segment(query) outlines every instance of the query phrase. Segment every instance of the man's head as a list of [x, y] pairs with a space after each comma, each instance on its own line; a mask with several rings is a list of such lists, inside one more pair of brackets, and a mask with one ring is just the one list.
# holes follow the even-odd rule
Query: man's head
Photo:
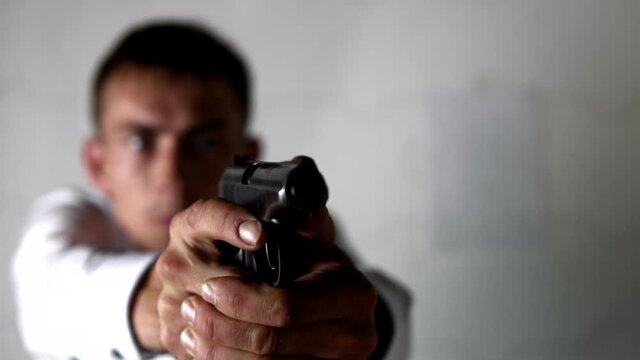
[[245, 129], [250, 110], [250, 80], [243, 62], [230, 47], [201, 28], [186, 24], [164, 23], [143, 26], [128, 33], [105, 58], [97, 70], [93, 86], [93, 108], [95, 135], [86, 142], [84, 150], [85, 164], [93, 181], [110, 199], [117, 220], [138, 246], [149, 249], [162, 250], [168, 241], [168, 226], [172, 215], [198, 199], [216, 196], [217, 181], [235, 153], [257, 157], [257, 144], [245, 136]]

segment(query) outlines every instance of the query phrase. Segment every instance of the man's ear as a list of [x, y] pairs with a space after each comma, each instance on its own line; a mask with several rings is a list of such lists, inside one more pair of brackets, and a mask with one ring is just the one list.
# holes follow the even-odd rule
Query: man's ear
[[252, 160], [258, 160], [261, 150], [260, 142], [257, 138], [250, 136], [248, 136], [245, 140], [245, 154]]
[[83, 145], [83, 163], [93, 185], [105, 192], [107, 192], [105, 174], [105, 160], [104, 145], [101, 140], [94, 136], [86, 139]]

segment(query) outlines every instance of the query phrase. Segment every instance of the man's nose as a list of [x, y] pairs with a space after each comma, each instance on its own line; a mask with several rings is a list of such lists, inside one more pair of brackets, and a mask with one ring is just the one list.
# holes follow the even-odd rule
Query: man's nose
[[158, 157], [156, 162], [155, 181], [159, 189], [164, 192], [172, 192], [181, 193], [184, 185], [184, 175], [182, 169], [180, 147], [177, 141], [166, 141], [159, 149]]

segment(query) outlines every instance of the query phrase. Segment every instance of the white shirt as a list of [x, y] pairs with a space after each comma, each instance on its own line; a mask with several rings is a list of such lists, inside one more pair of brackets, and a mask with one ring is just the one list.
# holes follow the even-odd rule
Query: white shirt
[[[34, 359], [118, 360], [173, 359], [170, 355], [142, 355], [135, 342], [129, 315], [132, 296], [138, 283], [155, 260], [156, 253], [136, 251], [111, 216], [104, 198], [78, 189], [65, 189], [44, 196], [36, 202], [13, 260], [13, 280], [18, 309], [18, 322], [25, 346]], [[394, 319], [395, 335], [386, 359], [405, 359], [408, 355], [408, 321], [409, 295], [404, 289], [379, 272], [366, 273], [389, 305]]]

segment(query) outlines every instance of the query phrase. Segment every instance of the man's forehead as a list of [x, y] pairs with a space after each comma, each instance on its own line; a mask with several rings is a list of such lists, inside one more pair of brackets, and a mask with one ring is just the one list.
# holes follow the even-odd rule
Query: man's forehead
[[[105, 83], [102, 101], [103, 126], [110, 127], [103, 121], [118, 122], [129, 120], [152, 122], [158, 122], [168, 118], [172, 119], [180, 118], [189, 123], [204, 121], [210, 122], [214, 120], [220, 122], [227, 121], [242, 122], [242, 113], [239, 102], [235, 94], [222, 78], [204, 79], [190, 75], [178, 74], [162, 69], [147, 69], [139, 67], [129, 66], [114, 72]], [[107, 120], [114, 117], [117, 120]]]
[[135, 65], [126, 65], [114, 71], [105, 81], [104, 94], [111, 97], [124, 94], [128, 96], [147, 97], [162, 97], [162, 96], [191, 98], [195, 100], [210, 100], [214, 98], [223, 98], [227, 101], [232, 101], [236, 97], [228, 83], [222, 77], [198, 77], [194, 75], [177, 73], [167, 69], [151, 67], [147, 68]]

